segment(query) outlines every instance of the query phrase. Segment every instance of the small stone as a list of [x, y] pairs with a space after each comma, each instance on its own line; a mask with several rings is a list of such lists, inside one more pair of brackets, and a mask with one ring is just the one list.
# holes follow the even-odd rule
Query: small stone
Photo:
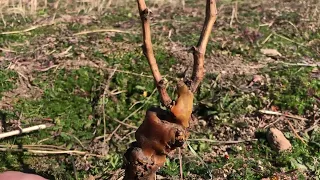
[[264, 170], [264, 167], [260, 165], [258, 165], [257, 168], [257, 170], [262, 171]]
[[203, 127], [205, 127], [207, 124], [207, 122], [203, 120], [199, 120], [199, 125]]
[[260, 160], [257, 161], [258, 165], [262, 165], [262, 161]]
[[84, 59], [85, 58], [85, 54], [83, 53], [81, 53], [80, 56], [81, 59]]
[[238, 151], [242, 151], [244, 149], [240, 146], [236, 146], [236, 148]]
[[270, 128], [267, 133], [267, 139], [271, 147], [275, 150], [279, 152], [284, 151], [291, 149], [292, 146], [290, 142], [285, 137], [283, 133], [279, 130], [275, 128]]

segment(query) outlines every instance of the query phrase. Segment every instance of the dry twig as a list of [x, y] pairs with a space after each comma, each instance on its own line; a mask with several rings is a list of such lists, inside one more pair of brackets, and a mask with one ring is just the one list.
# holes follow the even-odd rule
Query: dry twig
[[319, 125], [318, 123], [320, 122], [320, 118], [316, 120], [315, 120], [313, 124], [313, 125], [308, 128], [304, 130], [304, 133], [307, 133], [320, 126]]
[[115, 29], [96, 29], [98, 30], [84, 31], [73, 34], [76, 36], [89, 34], [94, 33], [109, 32], [124, 33], [132, 33], [128, 31], [119, 30]]
[[281, 118], [278, 118], [274, 121], [269, 124], [268, 124], [263, 128], [265, 129], [275, 124], [281, 120], [283, 120], [283, 117], [279, 117]]
[[266, 110], [259, 110], [260, 113], [271, 115], [283, 116], [291, 118], [305, 121], [308, 120], [308, 119], [301, 117], [293, 115], [281, 113], [279, 112], [270, 111]]
[[180, 180], [183, 180], [183, 168], [182, 159], [182, 155], [181, 148], [178, 148], [179, 160], [179, 164], [180, 176]]
[[306, 144], [305, 140], [299, 135], [295, 129], [292, 124], [288, 119], [287, 122], [295, 135], [295, 136], [305, 144]]
[[310, 64], [306, 63], [288, 63], [280, 61], [279, 63], [281, 63], [288, 66], [295, 66], [310, 67], [320, 67], [320, 63], [314, 63]]
[[0, 51], [6, 52], [10, 52], [15, 53], [16, 51], [10, 49], [0, 48]]
[[11, 151], [18, 152], [27, 152], [35, 154], [64, 154], [77, 155], [94, 156], [92, 157], [104, 158], [104, 156], [99, 155], [95, 154], [91, 154], [88, 152], [73, 150], [54, 150], [50, 151], [46, 150], [42, 150], [26, 149], [27, 148], [22, 149], [18, 148], [13, 148], [10, 147], [6, 148], [0, 148], [0, 151], [7, 152]]
[[205, 142], [214, 143], [218, 145], [227, 144], [235, 144], [248, 142], [257, 141], [257, 139], [244, 140], [232, 141], [220, 141], [208, 139], [190, 139], [187, 141], [200, 141]]
[[146, 7], [146, 4], [144, 0], [137, 0], [139, 12], [142, 24], [143, 38], [143, 51], [147, 59], [151, 69], [156, 85], [160, 94], [161, 101], [164, 105], [166, 107], [170, 107], [172, 101], [165, 88], [165, 83], [161, 75], [155, 58], [154, 55], [151, 38], [150, 21], [150, 17], [149, 17], [152, 12]]
[[51, 23], [47, 24], [46, 24], [34, 26], [31, 27], [23, 30], [18, 31], [14, 31], [2, 32], [0, 34], [2, 35], [15, 34], [19, 34], [31, 31], [36, 29], [42, 27], [50, 25], [52, 25], [52, 23], [50, 24]]
[[2, 133], [0, 135], [0, 139], [13, 136], [25, 133], [27, 133], [38, 130], [44, 129], [48, 127], [48, 125], [44, 124], [40, 125], [38, 125], [26, 128], [21, 129], [19, 130], [15, 130], [10, 132]]
[[275, 32], [273, 32], [273, 35], [278, 36], [278, 37], [288, 41], [292, 43], [296, 44], [303, 47], [305, 47], [307, 46], [301, 43], [299, 43], [287, 37], [282, 35]]
[[107, 93], [110, 97], [110, 93], [109, 88], [112, 78], [114, 75], [117, 69], [117, 67], [115, 67], [115, 69], [110, 73], [105, 86], [102, 99], [103, 102], [102, 103], [103, 120], [103, 124], [104, 134], [103, 138], [104, 138], [103, 142], [103, 146], [105, 149], [106, 138], [105, 138], [107, 130], [106, 129], [106, 122], [105, 105], [105, 100]]
[[[37, 144], [33, 145], [23, 145], [23, 147], [28, 148], [43, 148], [54, 149], [61, 150], [65, 150], [65, 148], [59, 146], [51, 145], [40, 144]], [[0, 147], [6, 147], [9, 145], [2, 146], [1, 144]], [[10, 147], [12, 146], [14, 145], [10, 145]]]
[[156, 91], [156, 89], [154, 89], [154, 90], [151, 94], [142, 105], [133, 112], [126, 117], [126, 118], [122, 120], [122, 124], [119, 124], [114, 130], [107, 138], [106, 141], [109, 141], [115, 133], [116, 133], [123, 123], [125, 123], [125, 121], [126, 121], [132, 116], [142, 109], [144, 106], [150, 99]]
[[138, 127], [128, 124], [115, 118], [113, 120], [119, 123], [120, 124], [121, 124], [128, 127], [128, 128], [137, 129], [138, 129]]
[[205, 20], [201, 34], [200, 38], [196, 47], [193, 47], [193, 53], [194, 61], [192, 79], [191, 91], [194, 93], [202, 80], [204, 76], [204, 62], [206, 49], [212, 29], [217, 17], [217, 11], [216, 4], [215, 0], [207, 0], [206, 9], [206, 15]]
[[89, 152], [74, 150], [68, 150], [62, 147], [60, 147], [52, 145], [23, 145], [22, 147], [19, 145], [5, 144], [7, 145], [0, 145], [0, 151], [7, 151], [24, 152], [28, 152], [36, 154], [68, 154], [81, 155], [99, 157], [105, 157], [97, 154], [90, 154]]
[[[116, 70], [116, 72], [127, 74], [132, 75], [138, 76], [142, 77], [153, 78], [153, 76], [142, 74], [132, 72], [128, 71], [120, 70]], [[115, 70], [111, 68], [110, 68], [106, 68], [106, 70]]]

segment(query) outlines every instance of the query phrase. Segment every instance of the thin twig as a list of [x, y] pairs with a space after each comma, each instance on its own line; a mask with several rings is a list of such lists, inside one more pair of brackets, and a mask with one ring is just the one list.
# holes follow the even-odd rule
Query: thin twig
[[208, 176], [209, 174], [210, 180], [214, 179], [213, 178], [212, 176], [212, 172], [211, 168], [209, 168], [208, 164], [202, 159], [192, 147], [188, 142], [188, 140], [186, 143], [188, 147], [194, 156], [196, 156], [206, 168], [207, 170]]
[[289, 38], [282, 35], [278, 34], [275, 32], [272, 33], [277, 36], [278, 36], [278, 37], [286, 40], [292, 43], [305, 47], [305, 45], [297, 42]]
[[0, 139], [13, 136], [18, 135], [23, 133], [27, 133], [38, 130], [44, 129], [48, 127], [48, 125], [44, 124], [40, 125], [38, 125], [26, 128], [21, 129], [19, 130], [15, 130], [10, 132], [2, 133], [0, 135]]
[[275, 124], [281, 120], [282, 120], [284, 119], [280, 117], [280, 118], [277, 119], [273, 122], [265, 126], [264, 129], [265, 129]]
[[179, 157], [179, 165], [180, 169], [179, 167], [180, 173], [180, 180], [183, 180], [183, 169], [182, 158], [182, 154], [180, 146], [178, 149]]
[[42, 27], [49, 25], [53, 25], [49, 23], [50, 24], [46, 24], [35, 26], [33, 26], [29, 28], [23, 30], [17, 31], [3, 32], [0, 33], [2, 35], [15, 34], [19, 34], [31, 31], [36, 29]]
[[[122, 120], [123, 123], [128, 120], [131, 116], [135, 115], [139, 110], [140, 112], [140, 108], [141, 110], [144, 106], [151, 98], [156, 91], [158, 89], [154, 89], [153, 91], [143, 104], [133, 112], [126, 117], [126, 118]], [[106, 140], [107, 141], [109, 141], [112, 137], [117, 131], [121, 126], [123, 124], [119, 124], [114, 130], [108, 137]]]
[[129, 109], [130, 110], [136, 105], [144, 102], [142, 101], [138, 101], [134, 103], [132, 103], [134, 104], [130, 106]]
[[238, 24], [239, 22], [241, 25], [241, 23], [238, 18], [238, 1], [236, 1], [235, 4], [235, 18]]
[[290, 21], [283, 21], [289, 23], [290, 25], [294, 27], [294, 29], [298, 32], [296, 33], [300, 33], [299, 30], [295, 24], [294, 24]]
[[311, 64], [305, 63], [288, 63], [280, 61], [279, 63], [281, 63], [285, 65], [292, 66], [297, 66], [312, 67], [320, 67], [320, 63], [315, 63]]
[[154, 55], [151, 38], [150, 21], [150, 17], [149, 17], [152, 12], [146, 7], [146, 4], [144, 0], [137, 0], [139, 12], [142, 24], [143, 38], [143, 46], [142, 46], [144, 54], [146, 57], [148, 61], [150, 67], [157, 87], [160, 95], [161, 101], [164, 105], [166, 107], [170, 107], [172, 101], [166, 90], [164, 83], [165, 83], [161, 75], [155, 58]]
[[120, 140], [121, 141], [122, 141], [127, 138], [129, 138], [133, 133], [134, 135], [135, 131], [132, 131], [128, 133], [123, 136]]
[[5, 144], [7, 145], [0, 145], [0, 148], [8, 148], [19, 149], [19, 148], [21, 149], [36, 150], [47, 150], [51, 151], [62, 150], [67, 150], [64, 148], [60, 147], [60, 148], [56, 146], [52, 146], [46, 145], [48, 146], [43, 146], [27, 145], [23, 145], [23, 148], [20, 147], [22, 146], [18, 145], [13, 145], [9, 144], [11, 145]]
[[287, 120], [288, 123], [293, 132], [294, 132], [295, 136], [305, 144], [306, 144], [306, 143], [302, 137], [300, 136], [299, 135], [289, 120]]
[[92, 156], [101, 158], [106, 157], [101, 155], [95, 154], [91, 154], [87, 152], [83, 151], [71, 150], [62, 150], [58, 151], [56, 150], [52, 151], [40, 150], [22, 149], [18, 148], [0, 148], [0, 151], [4, 151], [5, 152], [9, 151], [22, 152], [27, 152], [35, 154], [62, 154], [79, 155]]
[[234, 4], [232, 8], [232, 12], [231, 19], [229, 25], [232, 29], [233, 22], [235, 17], [236, 9], [236, 5]]
[[2, 12], [1, 10], [0, 13], [1, 19], [4, 25], [5, 28], [7, 25]]
[[205, 20], [201, 34], [198, 43], [196, 47], [193, 47], [193, 51], [194, 63], [193, 67], [192, 80], [191, 91], [194, 93], [202, 80], [204, 76], [204, 62], [206, 49], [212, 29], [217, 17], [217, 11], [216, 4], [215, 0], [207, 0], [206, 9], [206, 15]]
[[7, 52], [11, 52], [15, 53], [16, 51], [9, 49], [0, 48], [0, 51]]
[[[55, 149], [60, 150], [64, 150], [65, 148], [59, 146], [49, 145], [38, 144], [34, 145], [23, 145], [23, 147], [30, 148], [34, 148], [41, 147]], [[2, 146], [1, 144], [0, 147]]]
[[94, 33], [109, 32], [124, 33], [131, 33], [133, 32], [120, 30], [114, 29], [98, 29], [96, 30], [84, 31], [73, 34], [76, 36], [89, 34]]
[[103, 124], [104, 134], [103, 138], [104, 138], [103, 142], [103, 146], [105, 149], [106, 137], [105, 139], [107, 132], [106, 127], [106, 123], [105, 106], [105, 99], [107, 94], [110, 95], [109, 87], [111, 82], [112, 78], [114, 75], [117, 69], [117, 65], [111, 73], [110, 73], [105, 86], [102, 99], [103, 101], [102, 105], [103, 107], [103, 111], [102, 109], [103, 115]]
[[44, 142], [54, 138], [55, 137], [52, 136], [45, 138], [38, 141], [37, 143], [40, 144]]
[[74, 176], [75, 180], [78, 180], [77, 171], [75, 164], [74, 158], [75, 157], [71, 156], [71, 160], [73, 168]]
[[131, 125], [117, 119], [118, 118], [113, 118], [114, 121], [118, 122], [118, 123], [128, 127], [128, 128], [137, 129], [139, 128], [136, 126]]
[[188, 139], [188, 141], [198, 141], [207, 142], [214, 143], [219, 145], [224, 144], [235, 144], [247, 142], [257, 141], [257, 139], [244, 140], [232, 141], [220, 141], [208, 139]]
[[[128, 71], [120, 70], [116, 70], [116, 72], [120, 72], [121, 73], [133, 75], [138, 76], [144, 77], [153, 78], [153, 76], [141, 74]], [[115, 69], [109, 68], [104, 68], [107, 70], [113, 70]]]
[[[153, 78], [153, 76], [142, 74], [144, 73], [136, 73], [128, 71], [122, 70], [116, 70], [116, 72], [127, 74], [132, 75], [138, 76], [142, 77]], [[168, 75], [165, 75], [164, 78], [169, 79], [173, 79], [171, 80], [177, 79], [173, 77]], [[114, 70], [111, 68], [104, 68], [107, 70]]]
[[319, 124], [318, 124], [320, 120], [320, 118], [316, 120], [315, 121], [313, 124], [313, 125], [306, 129], [304, 131], [305, 134], [309, 132], [318, 127], [319, 127]]
[[58, 66], [59, 65], [53, 65], [51, 66], [50, 66], [46, 68], [40, 69], [36, 69], [41, 72], [45, 72], [49, 70]]
[[270, 33], [266, 38], [264, 41], [262, 41], [261, 45], [265, 44], [268, 40], [272, 37], [273, 33]]
[[308, 120], [308, 119], [301, 117], [293, 115], [281, 113], [279, 112], [270, 111], [266, 110], [259, 110], [260, 113], [271, 115], [283, 116], [291, 118], [305, 121]]
[[68, 53], [72, 48], [72, 46], [69, 46], [66, 50], [62, 52], [57, 55], [59, 57], [63, 57], [68, 54]]
[[75, 136], [69, 133], [63, 132], [61, 133], [63, 133], [69, 136], [70, 136], [76, 140], [83, 149], [86, 149], [81, 141]]
[[[110, 88], [110, 84], [113, 77], [116, 71], [117, 71], [118, 65], [115, 65], [115, 68], [110, 72], [112, 73], [109, 73], [107, 81], [106, 80], [104, 91], [102, 96], [103, 96], [104, 99], [106, 96], [107, 95], [112, 98], [114, 98], [112, 95], [112, 94], [109, 89]], [[103, 98], [103, 110], [104, 108], [104, 103], [105, 103]]]
[[110, 95], [115, 95], [127, 92], [127, 90], [121, 90], [117, 91], [117, 89], [113, 89], [115, 90], [110, 91]]

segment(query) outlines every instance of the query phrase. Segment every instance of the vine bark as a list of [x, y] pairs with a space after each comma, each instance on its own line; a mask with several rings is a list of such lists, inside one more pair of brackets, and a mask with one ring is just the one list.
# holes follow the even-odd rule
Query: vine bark
[[215, 0], [206, 0], [206, 15], [202, 31], [197, 46], [193, 48], [194, 65], [191, 79], [188, 83], [181, 81], [177, 82], [178, 96], [176, 101], [172, 101], [166, 90], [165, 83], [161, 75], [155, 58], [151, 39], [150, 20], [150, 16], [152, 12], [148, 9], [144, 0], [137, 0], [139, 12], [142, 24], [143, 40], [143, 51], [149, 63], [154, 79], [156, 85], [159, 92], [161, 101], [167, 109], [165, 110], [158, 107], [152, 107], [147, 110], [144, 121], [143, 122], [135, 133], [136, 142], [132, 143], [130, 148], [125, 152], [125, 180], [154, 180], [158, 169], [164, 165], [166, 159], [166, 155], [176, 148], [183, 146], [189, 135], [188, 130], [192, 111], [194, 95], [192, 94], [196, 91], [204, 76], [204, 62], [206, 49], [212, 29], [216, 19], [217, 12]]

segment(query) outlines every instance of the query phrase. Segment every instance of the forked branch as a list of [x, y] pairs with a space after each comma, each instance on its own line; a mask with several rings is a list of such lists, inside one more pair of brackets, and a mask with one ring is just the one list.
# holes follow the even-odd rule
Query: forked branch
[[150, 14], [152, 13], [146, 6], [146, 4], [144, 0], [137, 0], [139, 12], [142, 24], [143, 36], [143, 50], [144, 54], [146, 57], [151, 68], [154, 79], [157, 87], [160, 94], [161, 100], [165, 107], [170, 107], [172, 101], [166, 90], [165, 83], [161, 75], [155, 58], [151, 40], [150, 19]]
[[181, 147], [187, 139], [189, 135], [187, 130], [192, 112], [193, 102], [193, 95], [203, 78], [204, 74], [204, 57], [212, 27], [216, 19], [217, 12], [216, 7], [215, 0], [207, 0], [206, 7], [206, 17], [200, 38], [197, 46], [193, 48], [194, 62], [193, 71], [190, 88], [184, 82], [180, 81], [177, 84], [177, 91], [178, 97], [174, 104], [166, 91], [164, 82], [159, 71], [152, 47], [150, 25], [150, 20], [149, 16], [151, 12], [147, 8], [144, 0], [137, 0], [140, 16], [142, 22], [143, 36], [143, 51], [148, 61], [163, 104], [170, 110], [164, 110], [159, 107], [153, 107], [148, 109], [143, 122], [136, 131], [135, 136], [136, 141], [130, 147], [125, 154], [125, 180], [131, 180], [135, 179], [142, 180], [154, 180], [157, 170], [164, 165], [166, 159], [166, 155], [178, 147]]
[[212, 29], [217, 17], [217, 13], [216, 2], [215, 0], [207, 0], [206, 3], [206, 15], [202, 31], [198, 43], [196, 47], [193, 47], [193, 52], [194, 62], [192, 78], [191, 91], [195, 92], [200, 83], [203, 79], [204, 75], [204, 61], [206, 49]]

